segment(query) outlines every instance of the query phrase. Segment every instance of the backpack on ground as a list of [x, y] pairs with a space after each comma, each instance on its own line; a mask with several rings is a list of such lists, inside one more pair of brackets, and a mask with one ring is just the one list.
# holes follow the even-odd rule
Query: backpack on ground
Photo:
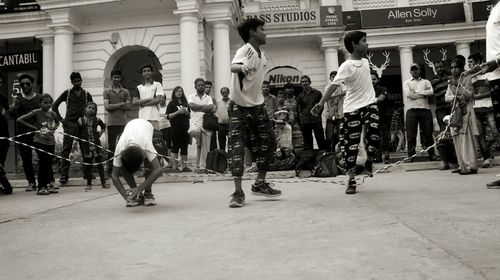
[[295, 172], [297, 177], [303, 178], [310, 177], [314, 168], [316, 155], [319, 152], [316, 150], [307, 149], [305, 150], [298, 150], [298, 149], [294, 151], [296, 156], [297, 162], [295, 168]]
[[291, 149], [285, 148], [283, 147], [275, 153], [275, 159], [271, 167], [271, 170], [275, 171], [292, 170], [294, 169], [296, 162], [296, 158]]
[[226, 171], [228, 164], [227, 157], [227, 153], [225, 150], [219, 149], [215, 149], [211, 151], [210, 150], [207, 154], [206, 163], [206, 169], [214, 171], [219, 173], [223, 173]]
[[315, 164], [312, 174], [313, 177], [334, 177], [340, 174], [339, 169], [337, 163], [337, 157], [336, 153], [332, 152], [324, 152], [322, 153], [318, 153]]

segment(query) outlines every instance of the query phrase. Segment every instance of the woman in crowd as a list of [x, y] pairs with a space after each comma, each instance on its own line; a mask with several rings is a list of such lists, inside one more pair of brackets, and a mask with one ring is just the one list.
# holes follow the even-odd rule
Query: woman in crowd
[[[166, 111], [166, 116], [169, 120], [171, 125], [171, 132], [172, 148], [171, 155], [172, 159], [171, 161], [173, 172], [191, 172], [192, 170], [187, 167], [187, 153], [190, 140], [190, 135], [188, 134], [190, 113], [188, 102], [182, 87], [176, 86], [172, 93], [171, 100], [168, 105]], [[181, 159], [180, 169], [177, 161], [179, 151], [180, 149]]]
[[451, 61], [451, 77], [445, 97], [445, 102], [453, 102], [454, 114], [456, 116], [451, 118], [451, 132], [459, 166], [459, 168], [451, 172], [463, 175], [476, 174], [478, 169], [477, 162], [477, 155], [474, 137], [478, 135], [478, 131], [476, 119], [473, 106], [474, 100], [474, 92], [470, 81], [470, 77], [460, 77], [464, 70], [464, 62], [458, 58]]

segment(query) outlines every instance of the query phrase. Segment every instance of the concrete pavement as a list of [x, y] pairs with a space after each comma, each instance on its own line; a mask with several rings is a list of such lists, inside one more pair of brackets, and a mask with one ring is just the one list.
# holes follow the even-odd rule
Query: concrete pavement
[[480, 169], [480, 175], [461, 176], [444, 171], [405, 172], [396, 170], [369, 178], [356, 195], [346, 197], [343, 186], [308, 182], [288, 184], [285, 178], [275, 185], [285, 193], [278, 199], [272, 200], [251, 196], [249, 188], [251, 181], [244, 181], [248, 204], [239, 210], [226, 207], [234, 186], [231, 181], [211, 181], [196, 184], [183, 182], [161, 183], [154, 186], [158, 206], [126, 208], [123, 200], [113, 189], [105, 190], [99, 188], [85, 193], [82, 187], [65, 187], [58, 195], [40, 196], [16, 188], [14, 196], [0, 196], [0, 238], [3, 279], [289, 279], [500, 279], [500, 190], [489, 190], [484, 187], [500, 170], [500, 168]]

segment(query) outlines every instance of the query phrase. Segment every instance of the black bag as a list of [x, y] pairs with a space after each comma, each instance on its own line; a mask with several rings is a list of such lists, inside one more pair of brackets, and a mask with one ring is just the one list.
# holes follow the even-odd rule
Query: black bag
[[276, 152], [275, 156], [276, 156], [274, 161], [272, 165], [271, 166], [271, 170], [275, 171], [292, 170], [294, 169], [296, 162], [296, 158], [295, 156], [289, 148], [285, 148], [283, 147], [278, 151]]
[[223, 173], [226, 171], [228, 163], [226, 150], [225, 151], [221, 149], [215, 149], [213, 150], [208, 152], [207, 154], [206, 165], [206, 169], [214, 171], [219, 173]]
[[218, 119], [213, 112], [209, 112], [211, 113], [205, 113], [203, 116], [203, 128], [210, 131], [217, 131], [219, 128]]
[[460, 103], [456, 106], [453, 114], [450, 119], [450, 126], [452, 127], [461, 128], [463, 124], [463, 115], [465, 115], [467, 110], [465, 106], [466, 106], [465, 101], [464, 103]]
[[317, 160], [313, 171], [312, 174], [313, 177], [335, 177], [339, 175], [339, 171], [337, 163], [337, 158], [336, 153], [332, 152], [325, 152], [317, 156]]
[[316, 155], [318, 152], [317, 150], [313, 150], [307, 149], [308, 150], [303, 150], [299, 153], [296, 153], [297, 165], [296, 163], [295, 170], [296, 176], [301, 178], [310, 177], [314, 168]]

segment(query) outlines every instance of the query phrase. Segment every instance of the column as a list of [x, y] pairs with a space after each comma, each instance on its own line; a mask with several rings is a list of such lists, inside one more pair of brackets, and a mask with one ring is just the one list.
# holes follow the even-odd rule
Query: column
[[195, 13], [182, 13], [180, 21], [180, 33], [181, 75], [181, 80], [182, 86], [186, 92], [190, 92], [194, 87], [194, 80], [200, 76], [199, 46], [198, 31], [198, 15]]
[[[467, 61], [468, 57], [470, 54], [470, 45], [471, 41], [457, 41], [456, 43], [455, 41], [457, 55], [462, 55], [464, 56], [466, 61]], [[468, 68], [468, 66], [466, 62], [465, 67], [467, 70]]]
[[73, 70], [73, 31], [72, 27], [68, 26], [55, 26], [54, 29], [54, 53], [58, 55], [54, 55], [54, 73], [53, 94], [56, 99], [65, 89], [71, 88], [70, 75]]
[[48, 93], [55, 97], [54, 86], [54, 36], [48, 36], [46, 37], [41, 37], [43, 49], [43, 93]]
[[399, 46], [400, 55], [400, 59], [401, 77], [403, 83], [411, 78], [410, 69], [411, 65], [413, 62], [413, 57], [412, 50], [415, 45], [405, 45], [403, 46]]
[[224, 21], [218, 21], [213, 23], [214, 47], [214, 81], [215, 87], [214, 92], [217, 99], [221, 98], [220, 94], [220, 90], [222, 87], [226, 87], [230, 88], [231, 78], [231, 73], [230, 66], [231, 62], [230, 53], [229, 22]]
[[325, 64], [326, 69], [327, 81], [329, 81], [329, 73], [334, 70], [338, 70], [339, 65], [338, 56], [338, 52], [337, 48], [332, 46], [333, 47], [328, 47], [324, 48]]

